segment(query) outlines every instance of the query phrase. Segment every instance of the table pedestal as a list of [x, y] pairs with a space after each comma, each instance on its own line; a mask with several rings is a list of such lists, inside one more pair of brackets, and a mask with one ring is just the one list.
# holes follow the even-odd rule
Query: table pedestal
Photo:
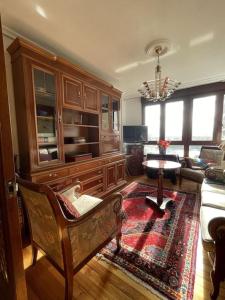
[[158, 186], [157, 197], [147, 196], [146, 195], [146, 200], [158, 207], [161, 210], [165, 210], [167, 203], [173, 199], [169, 198], [164, 198], [163, 195], [163, 169], [160, 168], [158, 171]]

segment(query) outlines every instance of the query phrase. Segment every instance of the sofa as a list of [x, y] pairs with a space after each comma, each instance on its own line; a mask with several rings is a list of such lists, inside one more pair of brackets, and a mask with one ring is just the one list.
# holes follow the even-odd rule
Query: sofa
[[205, 173], [206, 178], [203, 181], [201, 188], [201, 200], [200, 219], [201, 233], [203, 248], [208, 252], [210, 260], [213, 266], [211, 273], [211, 277], [213, 288], [211, 295], [211, 299], [217, 299], [219, 292], [220, 282], [225, 279], [225, 170], [220, 169], [215, 167], [210, 167], [212, 168], [207, 169]]

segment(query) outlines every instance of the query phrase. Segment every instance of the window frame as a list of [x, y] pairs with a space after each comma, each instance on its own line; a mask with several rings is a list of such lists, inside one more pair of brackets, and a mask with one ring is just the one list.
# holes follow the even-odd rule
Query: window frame
[[[217, 145], [221, 143], [222, 127], [223, 104], [225, 92], [225, 82], [219, 82], [215, 83], [209, 84], [178, 90], [168, 99], [164, 102], [159, 103], [159, 102], [152, 103], [141, 97], [142, 109], [142, 124], [145, 125], [145, 107], [149, 105], [153, 105], [160, 104], [160, 139], [165, 139], [165, 106], [167, 102], [183, 101], [183, 132], [181, 141], [171, 141], [171, 145], [184, 145], [184, 156], [189, 156], [189, 146], [194, 145]], [[192, 127], [193, 105], [193, 99], [204, 97], [211, 96], [216, 95], [214, 121], [213, 136], [212, 140], [206, 141], [202, 141], [198, 140], [192, 141]], [[148, 144], [153, 145], [157, 143], [157, 141], [149, 141]]]

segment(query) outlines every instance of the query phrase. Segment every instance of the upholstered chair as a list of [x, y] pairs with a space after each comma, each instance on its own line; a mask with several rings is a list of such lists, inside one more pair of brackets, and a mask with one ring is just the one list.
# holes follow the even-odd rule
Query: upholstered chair
[[[221, 160], [223, 151], [216, 146], [202, 146], [200, 152], [199, 158], [199, 162], [195, 164], [194, 160], [188, 157], [185, 157], [185, 163], [184, 163], [182, 168], [181, 169], [181, 179], [184, 178], [188, 179], [195, 182], [201, 185], [205, 176], [205, 170], [208, 166], [215, 165], [221, 165]], [[204, 161], [208, 161], [211, 162], [207, 165]]]
[[[48, 259], [65, 278], [65, 299], [69, 300], [73, 298], [73, 275], [77, 272], [103, 247], [115, 237], [117, 242], [117, 252], [120, 248], [121, 228], [121, 206], [122, 198], [121, 194], [115, 194], [103, 200], [98, 198], [84, 195], [78, 198], [76, 191], [79, 186], [71, 187], [58, 196], [46, 185], [32, 183], [18, 178], [19, 190], [24, 201], [29, 223], [33, 253], [33, 264], [36, 263], [38, 249], [45, 253]], [[78, 203], [76, 210], [78, 217], [69, 218], [71, 212], [66, 213], [64, 208], [60, 202], [60, 196], [66, 197], [71, 194], [71, 190], [74, 190], [73, 201], [77, 199]], [[84, 208], [81, 205], [83, 200]], [[74, 207], [77, 203], [72, 203]]]

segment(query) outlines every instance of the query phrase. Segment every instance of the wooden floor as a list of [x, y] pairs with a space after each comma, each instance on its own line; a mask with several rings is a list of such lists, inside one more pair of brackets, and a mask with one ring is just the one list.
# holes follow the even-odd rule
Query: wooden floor
[[[94, 299], [98, 300], [103, 299], [121, 300], [136, 299], [134, 300], [150, 299], [154, 300], [159, 298], [151, 293], [145, 288], [130, 278], [124, 273], [115, 267], [103, 261], [94, 258], [74, 276], [74, 299], [84, 300]], [[26, 275], [28, 290], [28, 298], [32, 300], [42, 299], [45, 300], [62, 300], [64, 297], [64, 279], [46, 259], [40, 252], [37, 264], [33, 267], [30, 266], [31, 262], [31, 247], [24, 248], [24, 266], [26, 270]], [[194, 300], [205, 300], [210, 299], [209, 295], [211, 287], [210, 279], [209, 275], [211, 268], [207, 255], [202, 248], [201, 241], [199, 237], [198, 246], [197, 257], [196, 274], [194, 296]], [[181, 188], [173, 185], [165, 179], [164, 186], [175, 189], [193, 192], [197, 192], [197, 185], [184, 180]], [[225, 299], [225, 283], [223, 283], [220, 290], [219, 300]], [[144, 176], [130, 179], [131, 181], [135, 180], [143, 182], [146, 182], [146, 178]], [[150, 182], [156, 184], [154, 180]]]

